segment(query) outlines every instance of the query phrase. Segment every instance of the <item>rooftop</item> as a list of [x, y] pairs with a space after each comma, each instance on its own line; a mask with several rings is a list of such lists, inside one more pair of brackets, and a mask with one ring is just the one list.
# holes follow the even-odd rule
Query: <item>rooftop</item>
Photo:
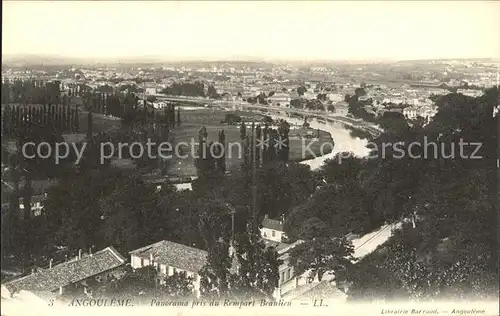
[[125, 263], [126, 259], [122, 256], [112, 247], [108, 247], [91, 255], [80, 258], [81, 259], [66, 262], [56, 265], [49, 269], [42, 269], [37, 272], [31, 274], [11, 281], [4, 284], [10, 291], [15, 292], [22, 290], [34, 292], [43, 292], [54, 291], [68, 285], [88, 278], [118, 267]]
[[198, 272], [206, 262], [208, 254], [207, 251], [169, 241], [164, 240], [129, 252], [129, 254], [137, 256], [140, 258], [149, 259], [152, 254], [155, 261], [162, 264], [192, 272]]
[[263, 239], [263, 241], [265, 245], [266, 248], [274, 247], [277, 252], [280, 253], [281, 250], [285, 249], [290, 245], [285, 243]]
[[340, 101], [336, 103], [335, 106], [336, 107], [348, 107], [348, 103], [344, 101]]
[[283, 224], [282, 222], [278, 220], [274, 220], [267, 217], [263, 219], [262, 224], [264, 228], [267, 228], [279, 231], [283, 231]]

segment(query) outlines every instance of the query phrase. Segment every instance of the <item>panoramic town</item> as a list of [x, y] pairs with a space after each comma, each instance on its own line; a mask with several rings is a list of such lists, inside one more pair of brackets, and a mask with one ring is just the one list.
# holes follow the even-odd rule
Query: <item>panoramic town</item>
[[1, 272], [2, 306], [11, 311], [1, 315], [15, 315], [19, 306], [109, 306], [192, 307], [197, 306], [258, 307], [322, 306], [328, 304], [367, 302], [496, 300], [499, 294], [497, 256], [499, 93], [499, 59], [485, 58], [424, 59], [368, 62], [242, 61], [175, 61], [139, 59], [106, 61], [28, 55], [3, 57], [1, 105], [2, 119]]

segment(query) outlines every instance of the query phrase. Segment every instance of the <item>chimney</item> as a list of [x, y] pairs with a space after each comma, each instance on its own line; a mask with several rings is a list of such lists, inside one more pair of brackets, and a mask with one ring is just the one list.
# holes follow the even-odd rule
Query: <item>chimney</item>
[[51, 258], [49, 262], [49, 269], [53, 268], [52, 267], [53, 259]]
[[81, 259], [82, 255], [82, 249], [79, 249], [78, 255], [78, 259]]
[[34, 274], [35, 272], [35, 268], [32, 268], [31, 270], [31, 274]]
[[153, 255], [154, 254], [150, 253], [150, 265], [154, 264], [153, 263]]
[[92, 256], [92, 247], [89, 247], [89, 255]]

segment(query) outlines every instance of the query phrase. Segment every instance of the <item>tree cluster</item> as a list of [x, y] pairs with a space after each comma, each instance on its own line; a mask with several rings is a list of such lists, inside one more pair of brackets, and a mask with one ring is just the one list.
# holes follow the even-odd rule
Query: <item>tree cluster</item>
[[44, 130], [61, 134], [64, 133], [79, 132], [79, 114], [78, 109], [72, 108], [68, 105], [49, 105], [27, 106], [6, 105], [3, 109], [2, 114], [2, 132], [5, 137], [19, 137], [29, 133], [40, 132]]
[[[343, 272], [344, 279], [351, 283], [350, 296], [354, 299], [465, 299], [494, 297], [498, 295], [498, 272], [496, 268], [495, 201], [498, 188], [494, 173], [498, 137], [495, 129], [499, 126], [498, 115], [493, 117], [493, 109], [498, 103], [498, 89], [489, 89], [482, 97], [472, 98], [457, 94], [451, 94], [437, 98], [438, 112], [430, 123], [424, 124], [423, 120], [407, 121], [400, 116], [382, 118], [384, 133], [372, 141], [376, 146], [371, 155], [372, 159], [349, 158], [335, 159], [325, 164], [319, 174], [321, 182], [312, 199], [294, 209], [285, 221], [285, 228], [290, 238], [306, 240], [305, 250], [295, 255], [299, 262], [311, 262], [307, 267], [313, 269], [317, 263], [311, 260], [308, 250], [317, 238], [341, 238], [350, 232], [367, 233], [386, 222], [403, 222], [402, 227], [388, 243]], [[475, 142], [482, 143], [475, 156], [482, 159], [470, 159], [475, 148], [465, 146], [460, 154], [458, 148], [451, 149], [461, 141], [470, 143]], [[435, 142], [428, 148], [410, 149], [409, 145], [416, 142], [423, 144], [425, 136], [427, 143]], [[383, 156], [381, 151], [383, 144], [401, 144], [402, 155], [393, 148], [387, 148]], [[318, 250], [324, 256], [333, 252], [329, 250]], [[424, 157], [424, 150], [429, 150], [429, 155]]]
[[196, 81], [192, 83], [174, 83], [168, 87], [159, 92], [163, 94], [173, 95], [177, 95], [197, 97], [205, 97], [204, 85], [203, 82]]

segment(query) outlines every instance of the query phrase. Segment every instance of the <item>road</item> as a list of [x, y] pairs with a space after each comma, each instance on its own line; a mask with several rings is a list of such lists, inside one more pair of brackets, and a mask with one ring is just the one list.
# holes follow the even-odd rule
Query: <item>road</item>
[[[394, 223], [385, 225], [374, 231], [352, 240], [352, 243], [354, 247], [354, 252], [353, 257], [359, 260], [371, 253], [375, 251], [378, 247], [386, 242], [393, 234], [393, 230], [401, 227], [401, 223]], [[335, 277], [333, 273], [326, 273], [322, 279], [334, 282], [334, 277]]]

